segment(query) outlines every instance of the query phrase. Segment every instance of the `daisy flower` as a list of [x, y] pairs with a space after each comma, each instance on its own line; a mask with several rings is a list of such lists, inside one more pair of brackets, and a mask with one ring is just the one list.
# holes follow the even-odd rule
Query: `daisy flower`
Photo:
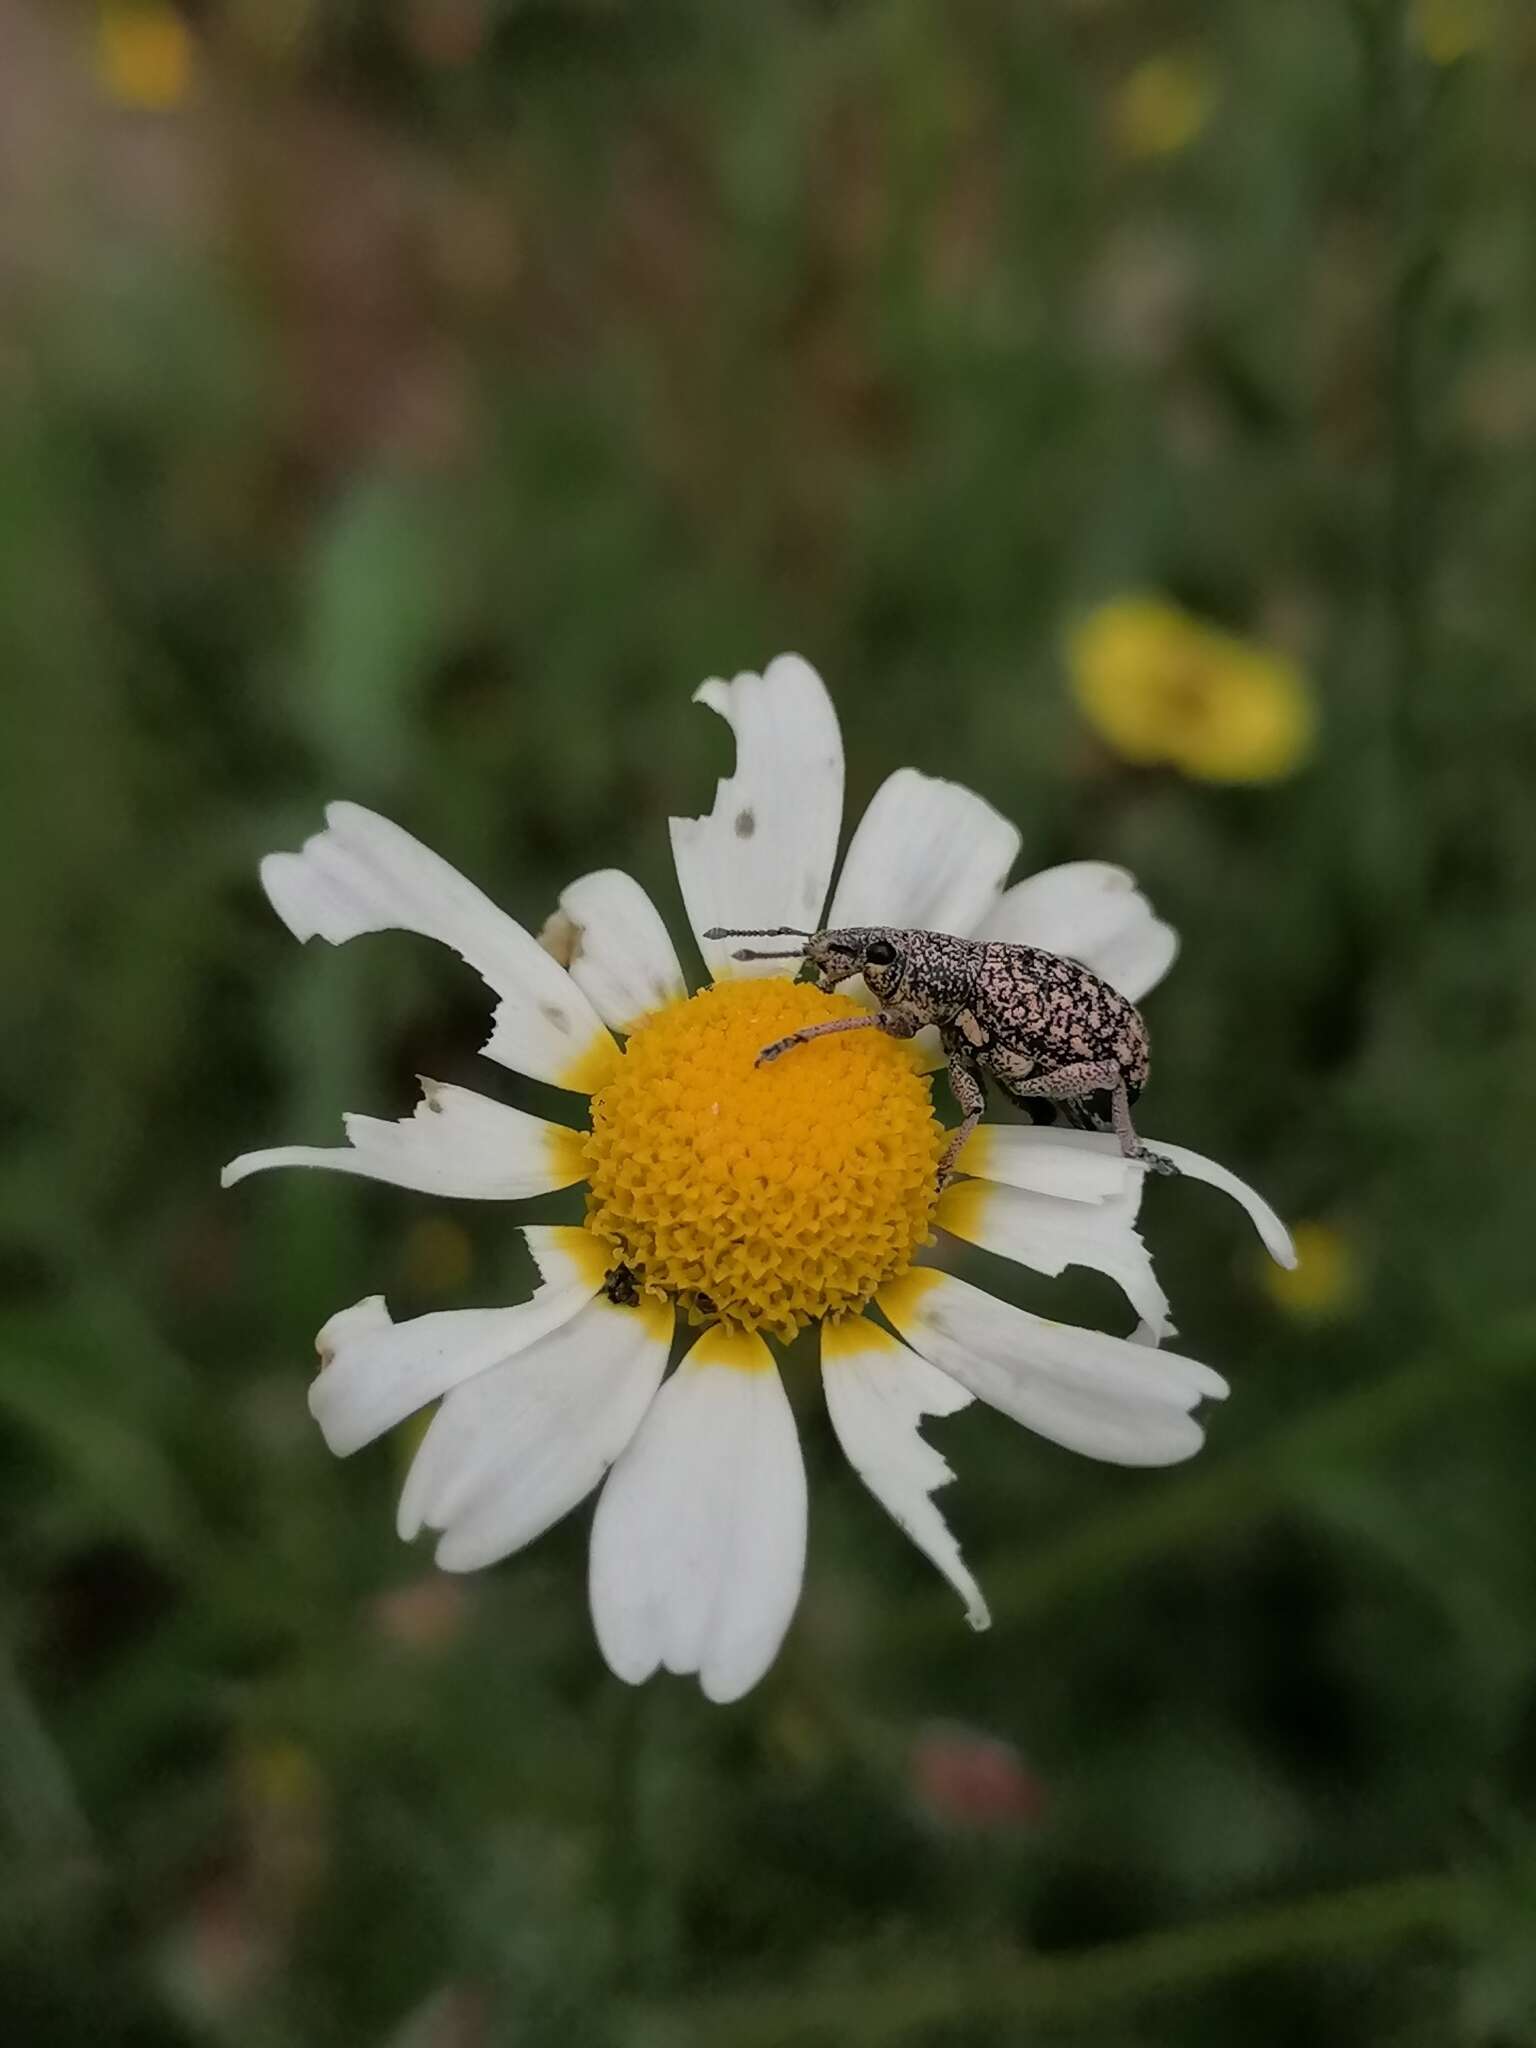
[[[952, 1475], [919, 1426], [980, 1399], [1057, 1444], [1102, 1460], [1149, 1467], [1188, 1458], [1203, 1440], [1193, 1409], [1227, 1390], [1209, 1367], [1155, 1348], [1172, 1324], [1136, 1221], [1144, 1173], [1110, 1138], [1047, 1127], [980, 1126], [941, 1196], [935, 1170], [945, 1143], [920, 1048], [871, 1031], [820, 1039], [765, 1069], [753, 1064], [763, 1045], [801, 1025], [855, 1012], [856, 998], [791, 980], [784, 964], [736, 961], [712, 927], [821, 926], [841, 834], [844, 756], [836, 714], [819, 676], [798, 656], [781, 656], [762, 673], [705, 682], [695, 698], [729, 722], [737, 756], [708, 816], [671, 821], [681, 898], [710, 977], [692, 996], [662, 915], [628, 874], [604, 869], [570, 884], [542, 944], [439, 857], [382, 816], [339, 802], [301, 852], [269, 855], [260, 876], [273, 908], [301, 941], [401, 929], [446, 943], [477, 969], [498, 999], [487, 1057], [588, 1100], [585, 1128], [566, 1128], [461, 1087], [426, 1080], [415, 1113], [397, 1122], [348, 1115], [343, 1148], [288, 1147], [246, 1154], [224, 1169], [225, 1186], [270, 1167], [327, 1167], [446, 1197], [519, 1200], [586, 1183], [585, 1224], [524, 1228], [543, 1283], [520, 1305], [392, 1319], [380, 1296], [341, 1311], [321, 1330], [310, 1406], [332, 1451], [344, 1457], [436, 1402], [399, 1501], [400, 1536], [438, 1531], [437, 1563], [454, 1572], [486, 1566], [527, 1544], [603, 1483], [590, 1540], [590, 1601], [599, 1646], [617, 1676], [638, 1683], [660, 1668], [696, 1675], [711, 1700], [741, 1697], [771, 1665], [797, 1604], [806, 1550], [807, 1488], [794, 1419], [769, 1343], [816, 1324], [830, 1423], [854, 1470], [958, 1593], [973, 1627], [987, 1626], [987, 1607], [932, 1496]], [[902, 768], [876, 794], [852, 838], [827, 921], [926, 928], [1038, 945], [1082, 959], [1136, 1001], [1167, 971], [1177, 942], [1122, 869], [1081, 861], [1008, 885], [1020, 833], [970, 789]], [[1072, 1264], [1098, 1269], [1125, 1292], [1135, 1339], [1048, 1321], [920, 1259], [938, 1229], [1053, 1277]], [[1159, 1139], [1156, 1149], [1243, 1202], [1274, 1257], [1290, 1259], [1289, 1238], [1272, 1210], [1224, 1169]], [[700, 1331], [667, 1376], [677, 1324]]]

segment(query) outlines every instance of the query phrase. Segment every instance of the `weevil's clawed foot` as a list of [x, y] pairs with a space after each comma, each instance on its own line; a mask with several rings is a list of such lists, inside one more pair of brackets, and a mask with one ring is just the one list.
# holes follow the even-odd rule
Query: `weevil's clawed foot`
[[754, 1061], [754, 1067], [759, 1068], [772, 1064], [797, 1041], [793, 1038], [786, 1038], [772, 1043], [761, 1050]]
[[1133, 1158], [1147, 1167], [1148, 1171], [1161, 1177], [1177, 1177], [1181, 1170], [1174, 1161], [1144, 1145], [1139, 1144]]

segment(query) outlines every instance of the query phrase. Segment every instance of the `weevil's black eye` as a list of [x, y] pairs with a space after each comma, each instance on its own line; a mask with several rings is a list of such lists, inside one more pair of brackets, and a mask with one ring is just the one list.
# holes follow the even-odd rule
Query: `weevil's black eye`
[[865, 948], [865, 959], [867, 964], [878, 967], [888, 967], [895, 963], [897, 956], [897, 949], [888, 939], [876, 939]]

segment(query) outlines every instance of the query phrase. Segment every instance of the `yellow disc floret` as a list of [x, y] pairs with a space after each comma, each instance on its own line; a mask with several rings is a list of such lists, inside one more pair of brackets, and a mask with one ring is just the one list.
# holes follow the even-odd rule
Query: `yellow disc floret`
[[647, 1292], [675, 1298], [694, 1321], [713, 1320], [788, 1337], [811, 1320], [860, 1308], [928, 1242], [944, 1133], [932, 1111], [929, 1087], [911, 1048], [874, 1029], [834, 1035], [796, 1047], [766, 1068], [753, 1064], [764, 1046], [804, 1026], [859, 1012], [853, 1000], [779, 978], [725, 982], [654, 1014], [635, 1030], [612, 1076], [592, 1098], [592, 1129], [585, 1141], [590, 1183], [587, 1223]]

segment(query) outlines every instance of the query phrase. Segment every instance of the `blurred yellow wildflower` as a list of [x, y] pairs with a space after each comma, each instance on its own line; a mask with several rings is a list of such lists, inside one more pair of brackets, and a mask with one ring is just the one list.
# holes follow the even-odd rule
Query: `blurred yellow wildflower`
[[194, 50], [190, 31], [179, 10], [161, 0], [102, 0], [98, 13], [95, 53], [96, 76], [103, 92], [118, 103], [140, 111], [163, 112], [182, 104], [193, 88]]
[[1497, 0], [1415, 0], [1412, 17], [1413, 32], [1425, 55], [1436, 65], [1447, 66], [1487, 48], [1493, 39], [1497, 14]]
[[1195, 779], [1232, 784], [1280, 780], [1300, 767], [1313, 743], [1314, 711], [1306, 678], [1290, 658], [1202, 623], [1162, 597], [1128, 595], [1100, 605], [1072, 631], [1068, 647], [1074, 693], [1086, 717], [1113, 750], [1136, 764], [1170, 764]]
[[1298, 1223], [1293, 1234], [1297, 1260], [1292, 1270], [1266, 1263], [1261, 1279], [1270, 1299], [1286, 1313], [1300, 1318], [1323, 1319], [1346, 1312], [1358, 1297], [1360, 1282], [1359, 1261], [1352, 1240], [1336, 1226], [1315, 1219]]
[[1209, 64], [1198, 55], [1169, 52], [1138, 63], [1119, 88], [1113, 102], [1113, 129], [1123, 153], [1134, 158], [1155, 158], [1175, 155], [1193, 143], [1208, 125], [1217, 100], [1217, 81]]

